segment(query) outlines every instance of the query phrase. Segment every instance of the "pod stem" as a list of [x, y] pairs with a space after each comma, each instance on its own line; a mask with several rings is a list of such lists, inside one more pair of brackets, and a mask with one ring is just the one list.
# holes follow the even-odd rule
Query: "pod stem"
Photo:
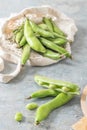
[[61, 57], [59, 58], [62, 58], [66, 55], [63, 54], [59, 56]]
[[28, 97], [24, 99], [31, 99], [31, 96]]
[[39, 125], [41, 123], [39, 121], [35, 121], [35, 125]]
[[72, 55], [71, 54], [70, 59], [73, 59]]
[[24, 67], [23, 63], [22, 65], [21, 63], [22, 67]]
[[16, 48], [20, 49], [21, 47], [17, 44]]
[[24, 18], [28, 19], [28, 18], [24, 13]]

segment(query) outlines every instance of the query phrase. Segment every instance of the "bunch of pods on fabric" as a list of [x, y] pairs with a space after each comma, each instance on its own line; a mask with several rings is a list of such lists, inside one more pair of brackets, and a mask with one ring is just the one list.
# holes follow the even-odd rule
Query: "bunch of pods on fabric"
[[13, 35], [12, 39], [19, 45], [17, 46], [23, 48], [23, 50], [21, 60], [21, 64], [24, 65], [27, 61], [29, 59], [31, 50], [33, 50], [37, 52], [43, 56], [46, 57], [50, 58], [54, 60], [56, 60], [60, 59], [65, 56], [71, 58], [72, 58], [71, 54], [66, 50], [66, 43], [68, 42], [66, 34], [61, 30], [60, 29], [53, 21], [51, 18], [49, 18], [43, 17], [42, 22], [37, 24], [27, 18], [26, 19], [24, 23], [15, 30], [13, 31]]
[[42, 76], [38, 75], [36, 75], [35, 78], [34, 77], [36, 83], [40, 86], [45, 87], [45, 89], [42, 89], [32, 93], [28, 98], [27, 96], [27, 99], [36, 98], [42, 98], [50, 96], [55, 97], [48, 102], [44, 104], [43, 104], [37, 108], [35, 118], [35, 124], [39, 124], [42, 121], [47, 118], [50, 112], [59, 107], [65, 104], [71, 100], [75, 95], [79, 95], [80, 93], [80, 91], [78, 85], [77, 85], [73, 83], [60, 80], [56, 80]]

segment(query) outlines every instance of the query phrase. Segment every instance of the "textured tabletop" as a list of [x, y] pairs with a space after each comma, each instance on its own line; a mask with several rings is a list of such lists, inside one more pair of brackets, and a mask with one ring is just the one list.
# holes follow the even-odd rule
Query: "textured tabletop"
[[[10, 13], [16, 12], [20, 11], [26, 7], [45, 5], [50, 5], [59, 10], [63, 12], [67, 15], [75, 20], [78, 30], [78, 31], [75, 37], [75, 41], [73, 42], [72, 47], [73, 60], [67, 59], [64, 60], [56, 64], [50, 66], [44, 67], [33, 67], [25, 66], [21, 73], [13, 80], [10, 83], [6, 84], [1, 84], [0, 82], [0, 130], [37, 130], [35, 129], [42, 130], [71, 130], [71, 125], [77, 121], [82, 117], [82, 114], [80, 106], [80, 96], [75, 98], [70, 102], [66, 105], [53, 111], [46, 120], [42, 122], [39, 126], [35, 126], [34, 123], [35, 111], [28, 111], [25, 109], [25, 105], [30, 102], [34, 101], [38, 103], [39, 105], [44, 103], [50, 100], [50, 98], [43, 99], [39, 100], [38, 99], [27, 101], [26, 102], [25, 97], [29, 95], [36, 90], [40, 88], [42, 88], [35, 84], [34, 79], [34, 75], [36, 74], [40, 74], [54, 78], [64, 80], [71, 81], [78, 84], [82, 91], [83, 87], [87, 84], [87, 0], [45, 0], [14, 0], [0, 0], [0, 17], [5, 17], [10, 15]], [[18, 111], [22, 112], [24, 116], [24, 120], [22, 123], [18, 123], [14, 120], [14, 116], [17, 111]], [[6, 68], [5, 72], [11, 72], [15, 67], [15, 65], [5, 63]]]

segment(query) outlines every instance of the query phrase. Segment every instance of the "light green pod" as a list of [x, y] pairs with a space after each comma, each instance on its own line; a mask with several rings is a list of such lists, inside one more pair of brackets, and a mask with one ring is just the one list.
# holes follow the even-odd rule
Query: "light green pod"
[[25, 44], [23, 47], [23, 50], [21, 60], [21, 64], [24, 65], [26, 63], [30, 56], [30, 48], [29, 44]]
[[53, 32], [53, 33], [55, 37], [55, 38], [59, 38], [66, 39], [66, 37], [55, 32]]
[[80, 90], [78, 85], [75, 84], [70, 82], [59, 80], [57, 80], [43, 76], [39, 75], [35, 75], [34, 79], [37, 84], [43, 87], [54, 89], [60, 91], [58, 92], [63, 92], [73, 94], [77, 94], [78, 95], [79, 94], [79, 90]]
[[46, 37], [50, 37], [54, 38], [54, 34], [49, 31], [43, 29], [38, 26], [38, 25], [31, 21], [29, 21], [30, 24], [34, 32], [38, 33], [39, 35], [40, 33], [40, 36], [44, 37], [48, 38]]
[[64, 55], [67, 57], [71, 58], [72, 56], [71, 55], [66, 49], [55, 44], [51, 41], [48, 40], [44, 38], [40, 38], [40, 40], [44, 46], [52, 50]]
[[59, 107], [65, 104], [71, 100], [74, 96], [75, 95], [70, 95], [69, 93], [69, 95], [62, 93], [60, 93], [60, 94], [50, 101], [42, 105], [38, 108], [36, 112], [35, 123], [36, 124], [38, 125], [40, 122], [47, 118], [50, 113], [50, 112]]
[[41, 54], [45, 57], [47, 57], [54, 60], [58, 60], [62, 58], [64, 55], [60, 55], [60, 54], [52, 51], [48, 49], [47, 50], [44, 54]]
[[23, 116], [22, 113], [18, 112], [15, 114], [15, 120], [19, 122], [23, 120]]
[[45, 30], [48, 30], [48, 28], [46, 24], [42, 23], [38, 25], [39, 27]]
[[59, 38], [54, 39], [52, 40], [53, 42], [54, 43], [61, 46], [61, 45], [65, 45], [67, 43], [67, 39]]
[[21, 48], [23, 46], [27, 43], [27, 42], [25, 37], [23, 36], [19, 44]]
[[29, 44], [32, 49], [38, 52], [45, 53], [46, 51], [45, 47], [43, 46], [36, 36], [35, 36], [29, 21], [30, 20], [26, 19], [24, 27], [24, 35], [28, 44]]
[[52, 24], [54, 32], [55, 32], [63, 36], [66, 36], [66, 34], [56, 25], [54, 21], [53, 22], [51, 18], [50, 21]]
[[32, 110], [37, 108], [38, 106], [38, 104], [34, 103], [29, 103], [31, 104], [27, 104], [26, 107], [27, 110]]
[[50, 96], [56, 96], [60, 93], [58, 91], [51, 89], [42, 89], [40, 90], [39, 90], [31, 94], [27, 99], [36, 98], [42, 98]]
[[15, 40], [17, 44], [18, 42], [18, 45], [21, 40], [23, 36], [23, 31], [22, 30], [18, 32], [17, 33], [15, 37]]
[[43, 17], [43, 21], [47, 26], [50, 31], [53, 32], [53, 28], [52, 24], [50, 20], [50, 18]]

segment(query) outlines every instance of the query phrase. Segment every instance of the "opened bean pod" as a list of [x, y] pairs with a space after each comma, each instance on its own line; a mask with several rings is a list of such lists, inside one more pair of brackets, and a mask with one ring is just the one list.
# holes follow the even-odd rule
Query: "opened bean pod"
[[71, 94], [77, 94], [78, 96], [79, 92], [79, 86], [73, 83], [65, 81], [59, 80], [57, 80], [43, 76], [37, 75], [35, 75], [34, 79], [37, 84], [43, 87], [50, 88], [55, 90], [59, 90], [57, 91]]

